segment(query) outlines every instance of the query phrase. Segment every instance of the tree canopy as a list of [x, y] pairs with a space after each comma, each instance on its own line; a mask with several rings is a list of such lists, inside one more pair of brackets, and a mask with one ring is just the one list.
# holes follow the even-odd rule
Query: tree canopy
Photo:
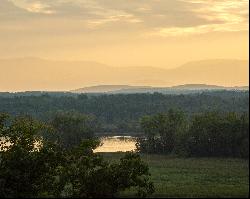
[[19, 94], [12, 95], [0, 94], [0, 112], [4, 112], [13, 115], [27, 114], [37, 119], [47, 122], [57, 115], [57, 112], [66, 111], [66, 112], [73, 111], [88, 115], [95, 116], [100, 125], [99, 131], [95, 132], [100, 134], [104, 132], [124, 134], [141, 134], [139, 119], [146, 115], [154, 115], [160, 113], [165, 113], [170, 109], [180, 109], [189, 117], [195, 113], [200, 113], [208, 111], [233, 112], [248, 112], [249, 106], [249, 92], [245, 91], [210, 91], [200, 93], [181, 95], [167, 95], [158, 93], [150, 94], [113, 94], [97, 95], [61, 93], [48, 93], [40, 95], [36, 94], [23, 95]]
[[164, 153], [162, 154], [174, 153], [191, 156], [206, 156], [238, 157], [249, 158], [249, 115], [246, 113], [239, 113], [231, 112], [227, 113], [215, 112], [207, 112], [193, 115], [190, 121], [188, 121], [182, 112], [170, 110], [167, 114], [159, 114], [152, 116], [143, 117], [141, 121], [141, 125], [144, 133], [144, 137], [137, 139], [137, 149], [144, 153]]
[[[48, 127], [44, 124], [29, 117], [21, 117], [11, 118], [5, 114], [0, 116], [0, 134], [1, 140], [0, 163], [0, 197], [49, 197], [56, 198], [64, 197], [85, 198], [108, 197], [114, 197], [122, 191], [132, 187], [136, 188], [138, 196], [144, 197], [149, 194], [153, 193], [154, 189], [153, 185], [149, 180], [149, 167], [140, 158], [139, 154], [129, 152], [116, 163], [111, 163], [103, 159], [101, 155], [93, 153], [93, 149], [98, 146], [99, 141], [95, 139], [88, 139], [82, 140], [80, 144], [69, 148], [60, 146], [56, 143], [43, 138], [44, 131], [50, 131], [50, 127]], [[67, 118], [67, 121], [77, 121], [74, 114], [73, 118]], [[74, 124], [78, 127], [78, 121]]]

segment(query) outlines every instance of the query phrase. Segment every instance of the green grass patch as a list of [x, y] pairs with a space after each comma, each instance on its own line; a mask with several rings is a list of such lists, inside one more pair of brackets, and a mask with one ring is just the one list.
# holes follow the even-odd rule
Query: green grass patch
[[[143, 154], [141, 156], [144, 161], [147, 162], [150, 168], [151, 175], [151, 179], [154, 183], [156, 191], [151, 197], [248, 197], [249, 193], [249, 161], [241, 159], [215, 158], [181, 158], [172, 156], [156, 155], [147, 155]], [[123, 154], [121, 153], [103, 153], [106, 160], [113, 161], [118, 161]], [[128, 190], [122, 193], [121, 197], [130, 197], [134, 194], [133, 190]]]

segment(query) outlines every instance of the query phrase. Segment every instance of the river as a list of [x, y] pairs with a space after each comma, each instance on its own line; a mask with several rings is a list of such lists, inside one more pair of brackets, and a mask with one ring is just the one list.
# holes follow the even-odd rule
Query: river
[[[94, 150], [95, 154], [97, 152], [122, 152], [131, 151], [136, 149], [136, 145], [135, 147], [136, 142], [135, 137], [127, 136], [106, 136], [108, 137], [104, 137], [100, 138], [101, 142], [101, 146], [100, 146]], [[2, 146], [4, 142], [4, 138], [0, 138], [0, 146]], [[11, 144], [9, 143], [5, 143], [5, 146], [9, 146]], [[35, 146], [36, 150], [38, 147], [38, 143], [36, 143]]]
[[135, 147], [136, 142], [135, 138], [130, 136], [107, 136], [109, 137], [105, 137], [101, 138], [101, 141], [102, 145], [98, 147], [98, 148], [93, 151], [95, 152], [122, 152], [131, 151], [136, 149], [136, 145]]

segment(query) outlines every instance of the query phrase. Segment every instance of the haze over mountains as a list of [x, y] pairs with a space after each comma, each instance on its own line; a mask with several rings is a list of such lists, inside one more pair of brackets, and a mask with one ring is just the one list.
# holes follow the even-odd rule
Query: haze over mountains
[[[113, 85], [121, 90], [120, 85], [125, 86], [121, 89], [131, 89], [131, 87], [126, 85], [143, 86], [138, 89], [144, 89], [148, 86], [159, 87], [168, 87], [177, 85], [192, 84], [202, 84], [224, 86], [230, 87], [239, 86], [247, 86], [249, 83], [249, 62], [246, 60], [206, 60], [190, 62], [174, 69], [166, 69], [146, 66], [130, 67], [113, 67], [94, 62], [78, 61], [55, 61], [36, 58], [18, 58], [16, 59], [0, 59], [0, 67], [1, 71], [0, 76], [0, 91], [18, 91], [33, 90], [56, 91], [74, 90], [80, 88], [97, 85]], [[110, 91], [114, 89], [109, 87]]]
[[226, 87], [214, 85], [198, 84], [184, 84], [186, 85], [181, 85], [169, 87], [161, 87], [143, 86], [139, 86], [119, 85], [103, 85], [87, 87], [82, 88], [73, 90], [70, 92], [77, 93], [102, 93], [113, 94], [117, 94], [124, 93], [122, 94], [139, 93], [152, 93], [157, 92], [165, 94], [184, 94], [200, 92], [204, 91], [219, 90], [236, 90], [245, 91], [250, 90], [248, 86], [237, 87], [239, 86], [233, 87]]

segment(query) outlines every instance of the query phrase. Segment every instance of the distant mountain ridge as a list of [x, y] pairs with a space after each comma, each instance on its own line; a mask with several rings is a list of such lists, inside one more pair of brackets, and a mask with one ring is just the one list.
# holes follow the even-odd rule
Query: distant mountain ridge
[[226, 87], [214, 85], [198, 84], [186, 84], [184, 85], [180, 85], [169, 87], [161, 87], [141, 86], [120, 85], [100, 85], [89, 87], [82, 88], [74, 90], [69, 91], [75, 93], [141, 93], [164, 92], [162, 93], [169, 91], [169, 92], [174, 91], [195, 91], [202, 90], [200, 91], [207, 90], [249, 90], [249, 86], [235, 87]]
[[[143, 85], [147, 87], [170, 87], [175, 85], [196, 84], [216, 85], [223, 86], [244, 86], [249, 84], [249, 61], [245, 60], [206, 60], [190, 62], [174, 69], [168, 69], [153, 67], [146, 67], [142, 66], [138, 67], [113, 67], [95, 62], [85, 61], [58, 61], [35, 58], [18, 58], [14, 59], [0, 59], [0, 91], [32, 91], [36, 90], [45, 91], [60, 91], [71, 90], [78, 88], [95, 85], [130, 85], [139, 86]], [[129, 87], [123, 87], [122, 89], [132, 89]], [[144, 88], [137, 88], [143, 90]]]
[[70, 91], [72, 92], [79, 93], [92, 93], [109, 92], [123, 90], [132, 89], [149, 88], [151, 87], [140, 86], [136, 86], [122, 85], [96, 85], [98, 86], [93, 86], [81, 88], [74, 90]]
[[190, 90], [199, 89], [224, 89], [235, 90], [233, 89], [238, 90], [246, 90], [250, 88], [247, 86], [240, 86], [228, 87], [215, 85], [199, 84], [184, 84], [186, 85], [183, 85], [173, 86], [169, 88], [176, 89], [192, 89]]

